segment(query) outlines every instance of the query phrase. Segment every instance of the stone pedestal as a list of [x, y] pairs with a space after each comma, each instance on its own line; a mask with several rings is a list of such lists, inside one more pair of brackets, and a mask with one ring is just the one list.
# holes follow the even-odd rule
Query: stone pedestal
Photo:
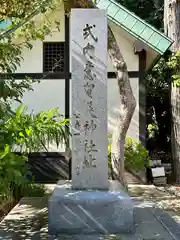
[[134, 228], [134, 209], [132, 201], [128, 194], [124, 190], [120, 183], [116, 181], [109, 181], [109, 191], [83, 190], [73, 190], [70, 181], [59, 181], [49, 201], [48, 214], [48, 226], [49, 234], [54, 235], [65, 233], [68, 234], [87, 234], [100, 233], [104, 234], [111, 233], [109, 234], [118, 233], [128, 233], [133, 232]]

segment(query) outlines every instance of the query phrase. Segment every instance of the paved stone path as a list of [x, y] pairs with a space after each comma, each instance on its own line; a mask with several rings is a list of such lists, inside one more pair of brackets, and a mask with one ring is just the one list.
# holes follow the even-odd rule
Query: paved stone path
[[140, 180], [135, 177], [135, 176], [130, 173], [126, 171], [124, 172], [126, 173], [124, 173], [126, 181], [128, 185], [131, 184], [141, 184]]
[[134, 235], [118, 235], [114, 236], [112, 235], [106, 236], [94, 235], [88, 236], [80, 235], [76, 236], [62, 235], [57, 238], [50, 236], [48, 238], [47, 229], [48, 220], [47, 213], [47, 208], [48, 198], [50, 193], [54, 187], [54, 185], [47, 186], [49, 193], [43, 198], [23, 198], [17, 206], [13, 210], [3, 221], [0, 225], [0, 240], [20, 240], [22, 239], [27, 240], [31, 239], [36, 240], [54, 239], [71, 240], [180, 240], [180, 200], [164, 191], [163, 188], [158, 190], [153, 186], [134, 185], [129, 185], [129, 192], [134, 197], [136, 206], [135, 211], [135, 220], [136, 226]]

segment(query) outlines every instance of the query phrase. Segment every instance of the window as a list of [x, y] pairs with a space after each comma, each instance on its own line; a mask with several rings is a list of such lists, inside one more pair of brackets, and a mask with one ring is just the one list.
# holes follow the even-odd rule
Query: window
[[65, 51], [64, 53], [65, 47], [65, 42], [44, 42], [43, 45], [43, 71], [46, 72], [64, 72], [64, 67], [65, 63], [64, 59]]

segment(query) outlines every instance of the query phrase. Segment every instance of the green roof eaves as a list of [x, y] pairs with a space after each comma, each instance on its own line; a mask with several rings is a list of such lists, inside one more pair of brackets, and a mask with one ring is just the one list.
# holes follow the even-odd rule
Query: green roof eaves
[[[133, 13], [128, 10], [120, 4], [116, 2], [113, 0], [97, 0], [96, 4], [98, 8], [106, 9], [108, 13], [108, 18], [115, 23], [120, 26], [137, 39], [139, 39], [157, 52], [162, 55], [171, 45], [173, 41], [155, 28], [150, 25]], [[118, 18], [118, 13], [120, 13], [120, 14]]]

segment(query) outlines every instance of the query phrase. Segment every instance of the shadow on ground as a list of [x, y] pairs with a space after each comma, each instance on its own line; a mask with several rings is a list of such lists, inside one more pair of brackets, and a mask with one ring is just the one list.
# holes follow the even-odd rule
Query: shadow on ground
[[158, 206], [168, 211], [171, 211], [180, 216], [180, 198], [167, 192], [164, 187], [156, 187], [153, 185], [129, 185], [128, 188], [129, 192], [131, 196], [137, 198], [142, 201], [153, 201]]
[[18, 240], [25, 239], [23, 240], [36, 239], [47, 239], [47, 227], [48, 219], [47, 215], [48, 211], [47, 208], [48, 200], [48, 196], [46, 196], [42, 198], [23, 198], [20, 202], [12, 211], [2, 222], [0, 226], [0, 239], [5, 240]]
[[5, 240], [27, 240], [31, 239], [36, 240], [54, 239], [71, 240], [141, 240], [149, 240], [147, 239], [156, 240], [175, 240], [180, 239], [180, 228], [178, 224], [165, 211], [160, 208], [154, 208], [152, 202], [146, 203], [138, 200], [134, 203], [136, 204], [135, 211], [135, 215], [136, 233], [133, 235], [113, 235], [103, 236], [97, 235], [87, 236], [77, 235], [79, 236], [65, 235], [60, 235], [54, 238], [52, 236], [48, 238], [47, 228], [48, 222], [48, 201], [49, 195], [47, 194], [46, 196], [37, 198], [23, 198], [20, 202], [12, 211], [3, 221], [0, 225], [0, 239]]

